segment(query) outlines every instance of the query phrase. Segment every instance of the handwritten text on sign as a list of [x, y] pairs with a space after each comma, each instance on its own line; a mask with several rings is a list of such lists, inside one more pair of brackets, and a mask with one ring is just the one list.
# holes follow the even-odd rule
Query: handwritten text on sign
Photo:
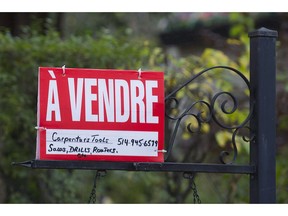
[[[136, 154], [139, 156], [157, 156], [158, 148], [158, 132], [142, 132], [128, 131], [88, 130], [78, 130], [76, 135], [74, 130], [53, 130], [47, 129], [46, 134], [46, 138], [48, 146], [49, 147], [45, 149], [47, 154], [51, 153], [58, 154], [76, 154], [84, 156], [87, 155], [119, 155], [132, 156]], [[145, 139], [144, 137], [150, 137]]]
[[164, 131], [164, 84], [162, 72], [142, 72], [140, 78], [137, 71], [106, 70], [86, 69], [65, 69], [65, 74], [62, 68], [39, 68], [38, 107], [38, 124], [37, 153], [36, 157], [40, 159], [83, 160], [142, 161], [163, 161]]

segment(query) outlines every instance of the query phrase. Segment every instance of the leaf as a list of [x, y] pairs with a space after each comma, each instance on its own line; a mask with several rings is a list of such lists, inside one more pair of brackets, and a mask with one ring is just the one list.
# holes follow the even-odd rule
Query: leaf
[[232, 134], [226, 131], [218, 131], [215, 135], [216, 140], [218, 145], [223, 148], [225, 147], [226, 143], [230, 141], [231, 139]]

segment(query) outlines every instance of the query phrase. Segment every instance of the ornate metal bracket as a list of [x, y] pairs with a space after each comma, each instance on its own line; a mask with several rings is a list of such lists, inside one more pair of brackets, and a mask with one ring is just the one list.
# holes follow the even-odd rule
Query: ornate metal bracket
[[[233, 164], [237, 157], [238, 152], [236, 142], [236, 137], [240, 130], [248, 130], [250, 135], [248, 136], [243, 136], [242, 138], [245, 142], [249, 142], [253, 139], [253, 135], [250, 128], [246, 126], [251, 118], [253, 111], [254, 104], [250, 101], [249, 113], [245, 119], [241, 122], [236, 125], [228, 125], [220, 121], [219, 116], [219, 110], [216, 109], [216, 104], [219, 104], [221, 113], [225, 115], [233, 114], [238, 108], [238, 100], [236, 96], [230, 92], [225, 91], [221, 91], [217, 93], [208, 101], [202, 100], [194, 101], [190, 98], [187, 99], [191, 102], [185, 104], [186, 106], [180, 109], [184, 111], [179, 111], [179, 99], [176, 98], [177, 93], [185, 87], [194, 81], [199, 77], [210, 71], [218, 69], [224, 69], [232, 72], [242, 79], [246, 85], [249, 91], [249, 96], [251, 92], [250, 84], [247, 78], [239, 71], [233, 68], [225, 66], [216, 66], [201, 71], [188, 80], [173, 91], [165, 97], [166, 111], [166, 117], [175, 123], [170, 138], [169, 143], [167, 147], [167, 152], [165, 158], [166, 161], [171, 154], [178, 130], [183, 119], [188, 116], [193, 118], [197, 124], [197, 126], [192, 127], [192, 123], [188, 123], [186, 127], [189, 133], [196, 133], [200, 132], [201, 128], [204, 123], [211, 123], [212, 121], [222, 128], [225, 129], [233, 130], [231, 139], [233, 150], [233, 160], [227, 163]], [[222, 151], [220, 154], [220, 161], [225, 165], [224, 157], [230, 154], [226, 151]], [[221, 101], [218, 99], [222, 96], [226, 96], [228, 99]], [[174, 109], [178, 109], [176, 117], [172, 114]], [[228, 102], [233, 105], [228, 108]], [[201, 105], [201, 109], [197, 108], [198, 105]]]

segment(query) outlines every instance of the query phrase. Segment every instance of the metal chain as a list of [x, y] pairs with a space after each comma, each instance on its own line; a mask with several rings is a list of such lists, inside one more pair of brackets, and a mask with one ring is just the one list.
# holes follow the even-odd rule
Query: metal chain
[[184, 178], [189, 179], [189, 185], [193, 192], [193, 200], [195, 205], [196, 203], [201, 204], [201, 202], [200, 198], [198, 194], [197, 188], [194, 180], [195, 176], [195, 174], [193, 173], [184, 173], [183, 176]]
[[191, 180], [190, 181], [190, 186], [193, 191], [193, 195], [194, 205], [196, 203], [201, 204], [201, 202], [200, 198], [198, 194], [196, 185], [193, 179]]
[[94, 203], [92, 204], [96, 203], [96, 185], [97, 179], [100, 179], [100, 177], [104, 177], [106, 175], [106, 171], [104, 170], [97, 170], [96, 174], [95, 175], [93, 187], [90, 195], [88, 203]]

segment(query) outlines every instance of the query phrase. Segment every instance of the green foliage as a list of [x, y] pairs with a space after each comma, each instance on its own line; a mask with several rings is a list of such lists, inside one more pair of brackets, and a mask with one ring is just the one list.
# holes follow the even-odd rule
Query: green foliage
[[245, 13], [230, 13], [229, 18], [230, 18], [229, 20], [232, 26], [230, 30], [230, 33], [231, 37], [235, 37], [238, 38], [245, 33], [249, 32], [253, 30], [254, 30], [254, 21], [253, 16], [255, 16], [255, 14]]
[[288, 195], [287, 197], [288, 189], [288, 182], [287, 175], [288, 177], [287, 158], [288, 150], [287, 146], [283, 147], [282, 147], [280, 151], [278, 151], [276, 158], [276, 186], [277, 202], [280, 203], [288, 203]]

